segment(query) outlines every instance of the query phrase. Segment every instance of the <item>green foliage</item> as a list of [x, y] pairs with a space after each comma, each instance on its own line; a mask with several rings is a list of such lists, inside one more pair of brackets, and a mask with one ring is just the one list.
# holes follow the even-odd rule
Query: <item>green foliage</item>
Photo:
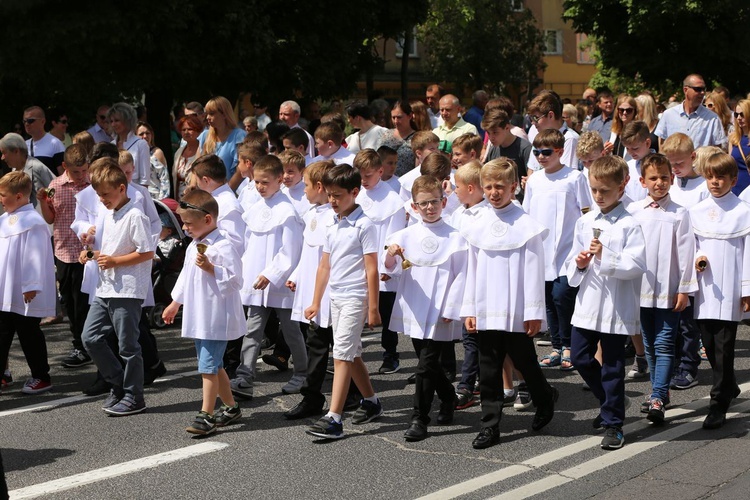
[[538, 73], [544, 66], [543, 62], [544, 40], [529, 9], [519, 13], [511, 11], [510, 2], [494, 0], [431, 0], [427, 20], [419, 27], [418, 35], [428, 49], [426, 61], [430, 76], [438, 80], [452, 82], [458, 85], [468, 85], [475, 89], [485, 87], [500, 93], [508, 84], [521, 84], [538, 81]]
[[566, 0], [564, 17], [571, 20], [576, 31], [595, 37], [605, 78], [631, 78], [639, 85], [662, 90], [666, 95], [690, 73], [700, 73], [709, 81], [719, 82], [738, 93], [750, 87], [750, 54], [745, 48], [750, 42], [750, 3], [745, 0], [651, 0], [647, 1], [625, 0]]

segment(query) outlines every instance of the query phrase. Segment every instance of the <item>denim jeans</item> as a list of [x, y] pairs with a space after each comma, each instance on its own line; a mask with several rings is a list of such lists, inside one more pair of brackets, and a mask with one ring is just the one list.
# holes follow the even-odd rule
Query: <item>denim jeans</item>
[[553, 348], [558, 349], [569, 348], [571, 344], [572, 318], [574, 312], [576, 295], [578, 291], [578, 287], [570, 287], [566, 276], [561, 276], [553, 281], [549, 281], [545, 282], [545, 290], [547, 321]]
[[462, 374], [457, 389], [466, 389], [472, 392], [479, 372], [479, 342], [477, 333], [469, 334], [464, 325], [462, 328], [462, 336], [464, 351], [464, 357], [461, 368]]
[[640, 308], [641, 326], [645, 348], [645, 353], [649, 368], [652, 388], [651, 398], [658, 398], [664, 401], [668, 394], [669, 386], [673, 371], [675, 347], [675, 339], [678, 333], [678, 327], [681, 314], [670, 309], [648, 308]]

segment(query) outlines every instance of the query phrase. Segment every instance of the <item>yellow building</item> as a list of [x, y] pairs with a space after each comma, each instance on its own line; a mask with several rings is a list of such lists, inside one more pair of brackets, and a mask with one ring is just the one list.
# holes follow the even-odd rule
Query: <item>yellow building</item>
[[[538, 75], [543, 83], [532, 92], [535, 93], [544, 88], [556, 91], [562, 98], [579, 99], [595, 71], [594, 61], [590, 54], [591, 50], [580, 50], [580, 46], [585, 40], [585, 36], [574, 32], [570, 23], [563, 20], [563, 0], [504, 0], [511, 2], [513, 8], [521, 10], [527, 8], [531, 11], [544, 35], [547, 48], [544, 58], [547, 68]], [[400, 75], [403, 52], [407, 52], [409, 59], [409, 97], [416, 99], [423, 98], [425, 87], [433, 82], [428, 79], [423, 64], [424, 47], [415, 39], [408, 50], [404, 51], [399, 43], [393, 40], [379, 40], [374, 48], [385, 62], [382, 70], [374, 75], [373, 81], [375, 93], [389, 100], [401, 99]], [[358, 97], [362, 98], [366, 97], [366, 82], [361, 80], [358, 84]], [[524, 100], [526, 96], [513, 96]], [[468, 89], [467, 99], [473, 89]]]

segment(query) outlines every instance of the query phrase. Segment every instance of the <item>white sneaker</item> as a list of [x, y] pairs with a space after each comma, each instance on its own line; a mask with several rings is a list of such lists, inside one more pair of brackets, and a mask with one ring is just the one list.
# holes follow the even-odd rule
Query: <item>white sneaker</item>
[[636, 356], [635, 361], [631, 369], [627, 374], [627, 379], [638, 379], [647, 377], [649, 373], [648, 363], [645, 357]]

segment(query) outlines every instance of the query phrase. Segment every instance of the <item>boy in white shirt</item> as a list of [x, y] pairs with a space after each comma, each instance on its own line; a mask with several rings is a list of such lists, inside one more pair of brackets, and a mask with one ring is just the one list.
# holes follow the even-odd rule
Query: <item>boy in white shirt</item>
[[283, 193], [287, 195], [294, 206], [300, 219], [312, 206], [305, 195], [305, 185], [303, 181], [303, 174], [306, 164], [304, 156], [299, 152], [291, 150], [285, 150], [277, 155], [281, 161], [283, 166], [283, 174], [282, 179], [283, 185], [281, 189]]
[[626, 187], [626, 193], [632, 201], [639, 201], [648, 197], [648, 191], [640, 184], [641, 170], [641, 163], [643, 158], [652, 152], [651, 147], [650, 131], [645, 122], [640, 121], [636, 121], [627, 124], [623, 129], [620, 136], [621, 142], [625, 147], [631, 159], [627, 161], [630, 179]]
[[0, 178], [0, 202], [6, 212], [0, 216], [0, 272], [0, 289], [2, 293], [0, 308], [0, 368], [6, 369], [13, 337], [17, 334], [32, 375], [20, 391], [25, 394], [38, 394], [52, 389], [45, 337], [40, 327], [41, 318], [55, 315], [56, 290], [53, 255], [48, 226], [40, 214], [35, 210], [30, 202], [32, 180], [25, 172], [9, 172]]
[[190, 177], [191, 185], [209, 193], [217, 200], [219, 211], [216, 223], [223, 236], [231, 242], [236, 252], [241, 256], [244, 252], [244, 240], [246, 225], [243, 219], [243, 210], [234, 192], [227, 182], [227, 170], [221, 158], [214, 154], [200, 156], [193, 164]]
[[411, 139], [411, 147], [415, 157], [415, 168], [404, 174], [399, 179], [401, 186], [399, 193], [404, 201], [409, 202], [411, 199], [411, 186], [414, 180], [421, 175], [420, 167], [423, 161], [429, 154], [438, 150], [440, 139], [431, 131], [419, 131], [414, 133]]
[[710, 394], [709, 412], [703, 423], [704, 429], [717, 429], [725, 423], [727, 411], [732, 400], [740, 394], [734, 370], [735, 344], [738, 323], [750, 309], [750, 205], [738, 199], [730, 190], [737, 182], [738, 166], [730, 155], [723, 152], [710, 156], [701, 168], [701, 173], [706, 180], [711, 196], [689, 210], [696, 239], [696, 256], [695, 267], [698, 274], [699, 289], [695, 296], [695, 315], [713, 375], [713, 384]]
[[[637, 335], [640, 330], [640, 303], [641, 279], [646, 270], [645, 242], [640, 225], [626, 210], [620, 201], [626, 185], [626, 163], [621, 157], [607, 156], [595, 160], [589, 168], [589, 182], [593, 200], [598, 208], [581, 217], [576, 223], [573, 246], [567, 260], [567, 275], [570, 285], [579, 287], [572, 322], [574, 326], [571, 337], [571, 352], [574, 365], [600, 404], [600, 413], [592, 423], [595, 430], [606, 426], [606, 433], [601, 444], [602, 449], [619, 449], [625, 444], [622, 429], [625, 413], [625, 335]], [[602, 362], [598, 361], [595, 356], [600, 343]]]
[[454, 170], [467, 163], [480, 157], [482, 148], [482, 138], [475, 134], [465, 134], [456, 138], [452, 144], [452, 149], [451, 162]]
[[292, 354], [294, 372], [289, 382], [282, 387], [282, 392], [286, 394], [298, 392], [304, 380], [307, 366], [307, 357], [303, 335], [297, 322], [290, 320], [294, 294], [284, 285], [299, 260], [302, 246], [302, 225], [288, 197], [281, 192], [283, 167], [277, 156], [269, 155], [260, 159], [254, 166], [255, 187], [263, 198], [242, 215], [247, 226], [245, 241], [245, 251], [242, 258], [243, 275], [242, 302], [248, 306], [247, 333], [243, 340], [241, 362], [236, 371], [236, 378], [231, 381], [233, 393], [247, 399], [252, 398], [253, 384], [262, 337], [271, 309], [275, 310], [281, 325], [282, 334]]
[[285, 151], [295, 151], [301, 153], [305, 162], [310, 162], [313, 156], [307, 154], [310, 146], [310, 138], [305, 130], [300, 127], [295, 127], [290, 129], [282, 135], [282, 143]]
[[[382, 257], [386, 271], [399, 276], [397, 300], [391, 317], [393, 328], [410, 336], [415, 347], [419, 346], [419, 361], [416, 374], [414, 404], [411, 422], [403, 437], [408, 441], [419, 441], [427, 438], [427, 428], [433, 397], [436, 392], [441, 401], [437, 421], [439, 425], [452, 424], [456, 397], [453, 386], [439, 362], [440, 355], [445, 348], [453, 349], [453, 341], [459, 339], [461, 334], [460, 310], [465, 284], [468, 246], [458, 231], [440, 217], [445, 203], [441, 181], [431, 176], [421, 176], [415, 180], [412, 189], [414, 209], [420, 211], [422, 222], [387, 236], [387, 250]], [[411, 267], [404, 269], [405, 258], [411, 263]]]
[[323, 409], [325, 398], [321, 391], [327, 368], [329, 356], [329, 348], [333, 341], [333, 332], [331, 327], [330, 300], [327, 287], [321, 299], [321, 307], [317, 316], [308, 320], [304, 315], [304, 310], [313, 300], [317, 270], [322, 257], [324, 243], [327, 230], [334, 222], [335, 215], [322, 184], [323, 176], [336, 165], [332, 160], [311, 163], [304, 171], [305, 194], [312, 207], [303, 217], [305, 224], [304, 241], [298, 265], [285, 285], [295, 293], [291, 319], [308, 325], [306, 345], [308, 350], [308, 365], [306, 379], [300, 390], [303, 399], [291, 409], [283, 414], [286, 419], [293, 420], [319, 415]]
[[642, 281], [640, 300], [641, 326], [651, 380], [652, 390], [642, 408], [648, 413], [647, 418], [656, 424], [664, 423], [665, 407], [669, 404], [669, 386], [673, 372], [675, 349], [675, 339], [678, 335], [679, 317], [689, 303], [688, 295], [697, 290], [697, 282], [693, 265], [695, 241], [687, 210], [670, 200], [669, 192], [673, 177], [669, 161], [664, 155], [652, 154], [644, 158], [641, 167], [641, 183], [649, 192], [647, 199], [630, 203], [628, 210], [641, 225], [646, 243], [646, 259], [647, 271]]
[[381, 323], [378, 304], [379, 286], [377, 229], [355, 202], [361, 186], [361, 178], [359, 171], [343, 164], [328, 170], [323, 177], [323, 184], [332, 208], [337, 215], [335, 222], [327, 231], [322, 257], [317, 272], [314, 297], [312, 303], [305, 311], [305, 317], [309, 319], [317, 316], [321, 311], [323, 295], [328, 285], [331, 302], [331, 315], [334, 339], [334, 376], [331, 402], [328, 413], [306, 430], [307, 434], [327, 439], [339, 439], [345, 437], [341, 420], [345, 401], [351, 380], [355, 382], [363, 397], [360, 407], [353, 415], [352, 424], [363, 424], [380, 417], [383, 412], [381, 403], [373, 389], [366, 366], [362, 359], [361, 333], [366, 321], [373, 327]]
[[565, 274], [565, 262], [573, 243], [573, 231], [577, 220], [590, 209], [591, 203], [587, 185], [583, 176], [579, 171], [560, 163], [566, 138], [558, 129], [546, 129], [538, 133], [533, 142], [533, 154], [543, 169], [528, 178], [522, 207], [530, 216], [545, 226], [550, 232], [544, 243], [545, 273], [545, 295], [547, 319], [553, 350], [551, 354], [543, 357], [539, 364], [544, 368], [559, 367], [563, 371], [574, 370], [570, 355], [571, 320], [573, 313], [577, 288], [568, 285], [568, 280]]
[[[163, 320], [171, 325], [180, 307], [185, 304], [182, 321], [182, 336], [194, 339], [198, 362], [198, 371], [201, 375], [203, 390], [202, 408], [186, 431], [198, 435], [207, 435], [241, 417], [241, 411], [232, 394], [229, 379], [224, 369], [222, 360], [228, 341], [242, 336], [246, 333], [241, 300], [239, 291], [242, 285], [241, 258], [230, 241], [225, 238], [217, 228], [219, 206], [217, 200], [209, 193], [200, 189], [195, 189], [182, 196], [179, 212], [185, 231], [193, 240], [186, 252], [184, 266], [172, 291], [173, 302], [163, 311]], [[223, 403], [218, 411], [214, 412], [217, 395]]]
[[[381, 180], [383, 170], [380, 158], [374, 149], [363, 149], [358, 152], [352, 166], [359, 171], [362, 181], [362, 187], [355, 201], [361, 207], [364, 213], [376, 227], [377, 233], [378, 248], [383, 249], [388, 236], [406, 227], [406, 215], [401, 197], [389, 186]], [[398, 288], [398, 277], [390, 274], [383, 266], [379, 265], [380, 278], [379, 309], [382, 325], [381, 347], [384, 349], [383, 362], [378, 372], [382, 374], [392, 374], [400, 369], [398, 350], [398, 333], [390, 328], [389, 324]]]
[[[138, 341], [142, 304], [151, 285], [151, 266], [155, 245], [148, 218], [127, 195], [127, 178], [122, 170], [111, 165], [105, 165], [92, 172], [91, 184], [96, 191], [103, 205], [109, 211], [105, 214], [101, 233], [96, 236], [101, 238], [101, 247], [90, 259], [86, 250], [81, 252], [81, 262], [95, 261], [99, 269], [99, 277], [94, 299], [85, 323], [82, 338], [87, 351], [106, 381], [113, 386], [101, 409], [110, 415], [123, 416], [143, 412], [146, 407], [143, 395], [144, 370], [141, 349]], [[109, 344], [113, 335], [119, 347], [119, 358], [112, 351]]]
[[558, 397], [558, 391], [548, 384], [537, 361], [532, 338], [541, 330], [545, 313], [544, 302], [544, 273], [543, 240], [549, 231], [525, 213], [512, 201], [517, 185], [517, 166], [508, 159], [500, 158], [489, 162], [482, 167], [481, 180], [485, 196], [489, 205], [478, 213], [473, 224], [462, 227], [461, 233], [469, 243], [469, 259], [465, 294], [461, 311], [467, 331], [479, 337], [480, 389], [482, 408], [482, 429], [471, 445], [476, 449], [485, 449], [500, 442], [499, 426], [503, 404], [501, 385], [503, 360], [508, 355], [525, 380], [537, 409], [531, 428], [537, 432], [550, 422], [554, 414], [554, 404]]
[[315, 145], [319, 154], [310, 161], [310, 163], [318, 161], [332, 160], [337, 164], [346, 164], [351, 165], [354, 160], [355, 154], [342, 146], [342, 142], [344, 138], [344, 134], [341, 128], [334, 122], [326, 122], [319, 125], [315, 131]]
[[255, 184], [253, 178], [253, 165], [263, 157], [267, 155], [267, 149], [260, 144], [248, 143], [244, 142], [237, 147], [238, 160], [238, 164], [237, 168], [244, 180], [237, 189], [238, 199], [242, 208], [243, 212], [247, 211], [250, 207], [261, 199], [261, 197], [255, 188]]
[[588, 170], [591, 164], [597, 159], [604, 156], [604, 144], [601, 136], [598, 132], [592, 131], [588, 131], [581, 134], [578, 142], [576, 146], [576, 152], [579, 162], [579, 166], [571, 166], [571, 168], [577, 169], [583, 173], [586, 182], [588, 182]]

